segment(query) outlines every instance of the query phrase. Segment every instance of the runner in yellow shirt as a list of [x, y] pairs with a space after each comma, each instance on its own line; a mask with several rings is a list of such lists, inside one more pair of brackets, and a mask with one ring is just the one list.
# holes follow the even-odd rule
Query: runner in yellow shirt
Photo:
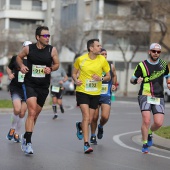
[[[102, 81], [109, 81], [110, 79], [110, 68], [108, 63], [106, 59], [101, 55], [100, 54], [101, 50], [101, 46], [98, 39], [92, 39], [87, 42], [87, 49], [89, 53], [83, 55], [77, 58], [74, 64], [74, 66], [72, 75], [74, 82], [75, 80], [76, 88], [76, 97], [77, 103], [80, 107], [82, 114], [82, 122], [76, 122], [77, 132], [77, 136], [79, 140], [82, 140], [84, 135], [84, 153], [88, 153], [93, 152], [93, 150], [90, 146], [88, 140], [89, 142], [89, 125], [91, 124], [95, 110], [96, 108], [97, 110], [102, 85]], [[102, 72], [106, 72], [106, 76], [102, 78]], [[79, 71], [79, 76], [77, 79], [77, 74]]]

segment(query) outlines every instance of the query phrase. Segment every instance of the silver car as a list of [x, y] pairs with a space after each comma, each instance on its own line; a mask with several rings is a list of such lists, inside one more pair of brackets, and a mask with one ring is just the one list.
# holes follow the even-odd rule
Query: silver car
[[64, 91], [65, 94], [68, 94], [73, 95], [75, 93], [75, 89], [74, 82], [72, 78], [73, 77], [68, 77], [68, 80], [67, 81], [63, 83]]

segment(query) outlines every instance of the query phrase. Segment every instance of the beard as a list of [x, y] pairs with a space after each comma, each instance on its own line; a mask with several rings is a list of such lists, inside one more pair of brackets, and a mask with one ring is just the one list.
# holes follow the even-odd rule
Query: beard
[[151, 54], [150, 53], [150, 57], [153, 61], [157, 61], [159, 58], [160, 57], [156, 58], [153, 58]]

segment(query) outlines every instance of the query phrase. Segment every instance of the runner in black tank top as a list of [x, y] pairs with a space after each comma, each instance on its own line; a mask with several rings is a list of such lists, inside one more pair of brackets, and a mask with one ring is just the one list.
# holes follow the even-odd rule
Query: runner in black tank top
[[[29, 53], [27, 57], [27, 66], [29, 70], [27, 74], [26, 73], [25, 84], [31, 87], [35, 87], [48, 88], [50, 84], [50, 74], [45, 74], [45, 75], [43, 78], [42, 72], [43, 66], [51, 67], [52, 63], [52, 59], [51, 52], [53, 47], [51, 45], [47, 45], [44, 49], [38, 49], [36, 45], [37, 44], [31, 44], [29, 47]], [[33, 77], [33, 75], [35, 72], [35, 77]], [[42, 66], [40, 67], [38, 69], [38, 66]], [[35, 68], [33, 67], [36, 66]], [[39, 74], [39, 78], [38, 76]]]
[[[25, 133], [21, 138], [21, 144], [22, 142], [21, 149], [27, 154], [33, 154], [33, 152], [31, 138], [34, 127], [39, 114], [41, 111], [49, 92], [50, 78], [51, 71], [57, 70], [59, 66], [59, 61], [57, 52], [56, 48], [48, 44], [50, 36], [48, 27], [44, 26], [41, 26], [36, 29], [35, 35], [37, 42], [36, 44], [32, 44], [27, 47], [23, 48], [23, 50], [19, 53], [17, 57], [17, 61], [23, 73], [26, 73], [25, 80], [25, 87], [27, 98], [28, 115], [26, 120], [25, 127]], [[27, 66], [24, 65], [22, 59], [23, 61], [24, 56], [27, 56]]]

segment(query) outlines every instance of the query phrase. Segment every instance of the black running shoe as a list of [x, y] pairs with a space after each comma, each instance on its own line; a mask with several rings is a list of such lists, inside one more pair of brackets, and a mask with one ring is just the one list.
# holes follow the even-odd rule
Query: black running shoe
[[90, 141], [91, 144], [97, 145], [96, 136], [91, 136]]
[[57, 118], [59, 116], [55, 114], [53, 118], [53, 120]]
[[98, 125], [98, 131], [97, 135], [98, 139], [102, 139], [103, 135], [103, 128], [100, 128]]

